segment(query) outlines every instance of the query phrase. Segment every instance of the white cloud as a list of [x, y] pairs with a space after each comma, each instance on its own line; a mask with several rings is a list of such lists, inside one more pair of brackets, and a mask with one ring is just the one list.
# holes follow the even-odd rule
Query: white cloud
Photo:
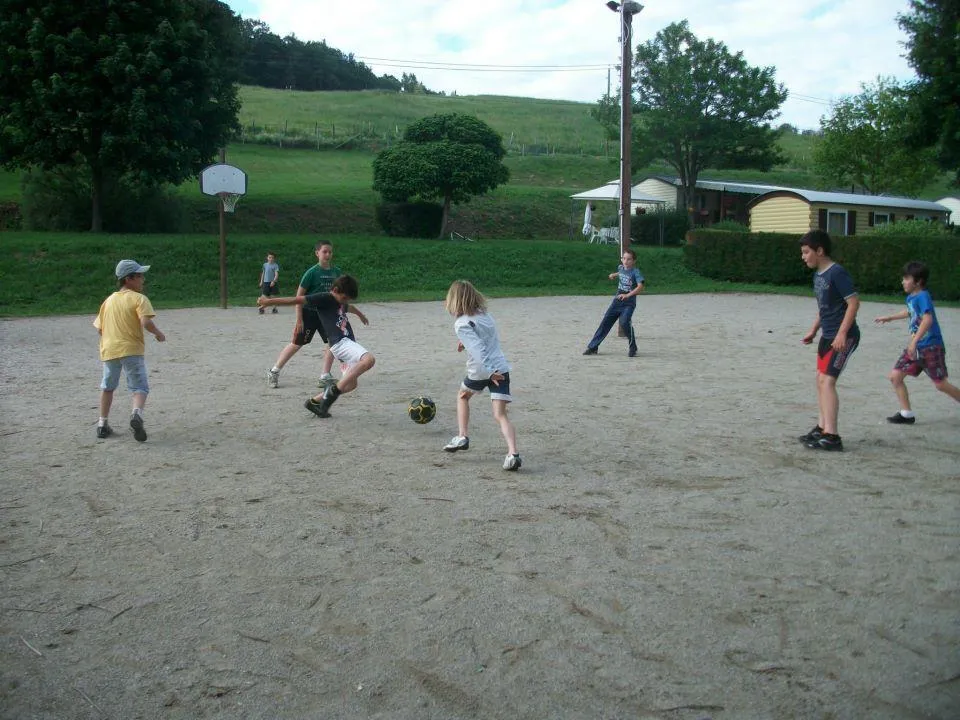
[[[326, 41], [328, 45], [361, 58], [381, 58], [398, 62], [363, 60], [377, 75], [410, 72], [429, 88], [463, 95], [492, 94], [595, 102], [607, 89], [608, 76], [615, 93], [619, 76], [614, 66], [620, 62], [619, 19], [599, 0], [487, 0], [472, 2], [425, 0], [374, 0], [350, 5], [333, 0], [234, 0], [233, 6], [245, 15], [265, 21], [277, 35], [295, 34], [300, 40]], [[633, 47], [651, 38], [667, 24], [686, 18], [697, 37], [723, 41], [732, 52], [742, 51], [749, 64], [777, 67], [777, 79], [795, 95], [784, 105], [781, 120], [806, 128], [816, 127], [829, 106], [796, 96], [830, 101], [859, 91], [860, 85], [884, 74], [908, 80], [913, 74], [902, 55], [904, 38], [894, 18], [908, 11], [908, 0], [823, 0], [806, 4], [772, 0], [650, 0], [634, 21]], [[478, 68], [451, 70], [413, 66], [425, 63], [513, 66], [604, 66], [597, 70], [552, 72], [485, 71]]]

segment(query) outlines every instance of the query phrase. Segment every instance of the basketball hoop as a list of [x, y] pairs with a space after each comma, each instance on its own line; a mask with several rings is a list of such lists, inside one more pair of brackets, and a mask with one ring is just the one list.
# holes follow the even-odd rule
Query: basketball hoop
[[217, 193], [222, 203], [224, 211], [229, 213], [233, 213], [239, 200], [243, 195], [239, 193], [221, 192]]
[[219, 197], [225, 212], [233, 213], [239, 200], [247, 192], [247, 174], [239, 168], [222, 163], [218, 163], [203, 169], [200, 175], [200, 191], [207, 195]]

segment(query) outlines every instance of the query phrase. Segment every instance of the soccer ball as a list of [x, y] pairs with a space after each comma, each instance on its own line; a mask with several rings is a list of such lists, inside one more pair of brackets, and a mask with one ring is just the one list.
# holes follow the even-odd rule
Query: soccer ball
[[436, 415], [436, 405], [433, 400], [427, 397], [416, 397], [410, 401], [408, 408], [408, 415], [416, 424], [426, 424], [433, 420]]

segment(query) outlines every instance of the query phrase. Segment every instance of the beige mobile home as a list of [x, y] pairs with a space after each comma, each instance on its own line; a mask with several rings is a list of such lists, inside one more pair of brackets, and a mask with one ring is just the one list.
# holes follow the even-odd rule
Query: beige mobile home
[[[694, 199], [694, 207], [690, 208], [696, 226], [704, 227], [723, 220], [733, 220], [745, 225], [749, 223], [748, 202], [758, 196], [772, 191], [789, 189], [781, 186], [765, 185], [733, 181], [701, 179], [697, 181]], [[649, 176], [633, 187], [643, 193], [666, 202], [664, 208], [673, 209], [683, 206], [683, 194], [679, 178], [670, 176]]]
[[778, 232], [802, 234], [812, 229], [823, 229], [835, 236], [858, 234], [868, 232], [875, 226], [910, 219], [921, 219], [945, 223], [949, 214], [948, 208], [935, 202], [896, 197], [813, 191], [801, 189], [780, 189], [756, 197], [749, 202], [750, 227], [753, 232]]

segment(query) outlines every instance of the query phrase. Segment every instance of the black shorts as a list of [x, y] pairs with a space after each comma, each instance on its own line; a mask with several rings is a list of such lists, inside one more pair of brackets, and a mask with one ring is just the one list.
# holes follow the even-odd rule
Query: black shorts
[[278, 288], [276, 284], [272, 285], [268, 282], [263, 282], [261, 285], [261, 295], [269, 297], [278, 293]]
[[294, 332], [292, 342], [292, 344], [299, 346], [309, 345], [315, 334], [319, 334], [323, 342], [327, 345], [328, 339], [321, 323], [319, 314], [314, 310], [307, 308], [303, 308], [302, 313], [302, 326], [300, 332]]
[[[305, 307], [302, 312], [303, 322], [301, 331], [293, 334], [292, 344], [300, 346], [310, 344], [315, 333], [319, 335], [324, 344], [329, 344], [329, 340], [321, 323], [319, 314], [315, 311]], [[348, 321], [346, 337], [352, 340], [356, 340], [351, 324]]]
[[821, 337], [818, 346], [817, 368], [819, 373], [833, 377], [839, 377], [851, 355], [858, 347], [860, 336], [859, 332], [848, 333], [846, 346], [844, 350], [839, 352], [832, 348], [833, 338], [827, 338]]

